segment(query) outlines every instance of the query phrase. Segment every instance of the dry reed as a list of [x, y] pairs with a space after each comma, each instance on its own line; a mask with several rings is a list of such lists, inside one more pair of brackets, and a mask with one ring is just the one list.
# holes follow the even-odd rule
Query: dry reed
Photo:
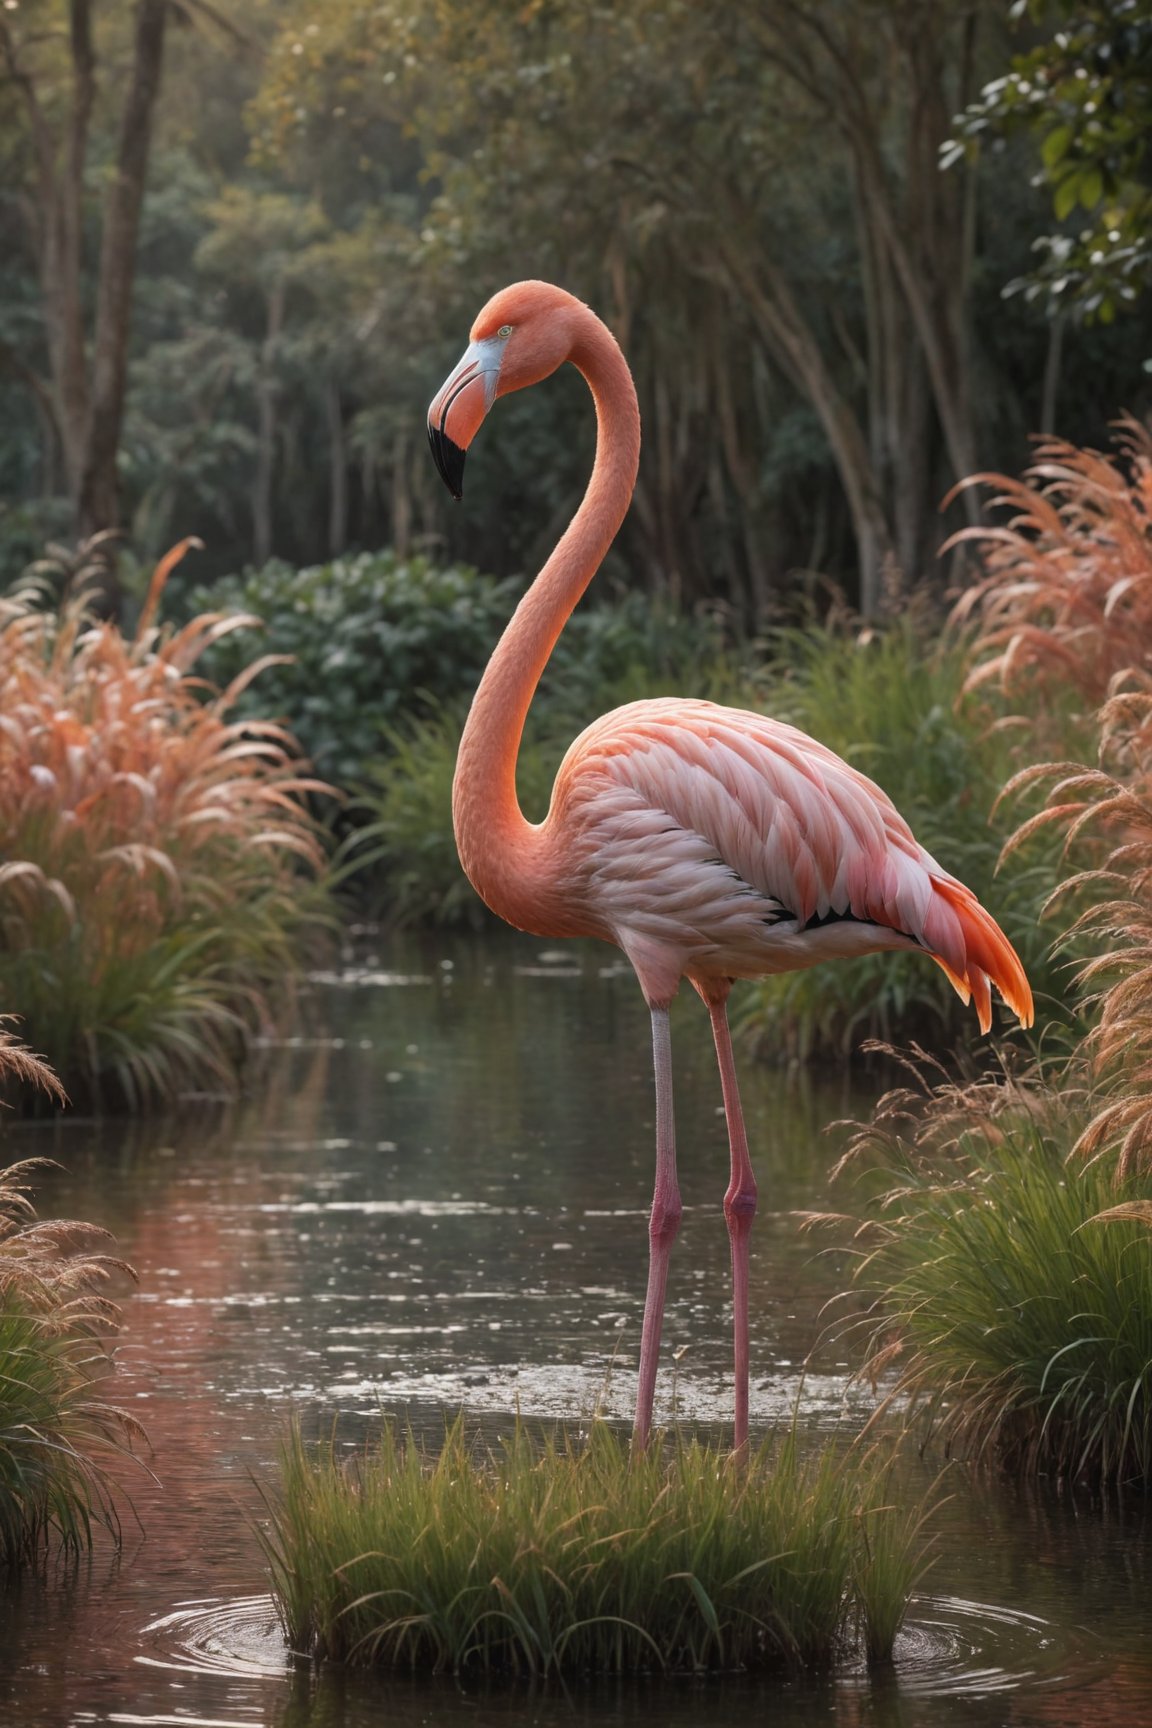
[[114, 1368], [109, 1344], [120, 1326], [120, 1308], [107, 1292], [112, 1279], [135, 1276], [125, 1262], [109, 1252], [109, 1234], [90, 1224], [69, 1220], [38, 1220], [28, 1196], [29, 1179], [44, 1163], [31, 1159], [0, 1171], [0, 1562], [19, 1562], [56, 1543], [74, 1551], [89, 1546], [98, 1523], [118, 1537], [119, 1527], [107, 1465], [143, 1433], [136, 1421], [100, 1396], [100, 1385]]
[[295, 962], [295, 942], [310, 913], [309, 889], [323, 870], [322, 840], [306, 798], [325, 789], [304, 774], [289, 736], [276, 724], [232, 720], [230, 707], [261, 669], [259, 660], [217, 694], [193, 676], [204, 649], [242, 621], [233, 616], [203, 614], [176, 631], [156, 623], [164, 581], [189, 544], [183, 541], [159, 563], [133, 638], [88, 614], [82, 594], [71, 594], [56, 611], [42, 609], [34, 587], [0, 598], [0, 983], [4, 1004], [23, 1015], [32, 1041], [46, 1049], [71, 1093], [87, 1101], [141, 1104], [192, 1087], [232, 1090], [245, 1047], [274, 1016]]

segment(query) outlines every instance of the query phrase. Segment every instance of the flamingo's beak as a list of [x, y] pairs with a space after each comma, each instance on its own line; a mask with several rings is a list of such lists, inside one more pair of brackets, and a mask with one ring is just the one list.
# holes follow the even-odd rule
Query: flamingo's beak
[[433, 398], [428, 415], [429, 440], [437, 469], [455, 500], [459, 501], [462, 495], [462, 478], [466, 451], [495, 398], [500, 367], [508, 336], [494, 336], [471, 343], [445, 383]]

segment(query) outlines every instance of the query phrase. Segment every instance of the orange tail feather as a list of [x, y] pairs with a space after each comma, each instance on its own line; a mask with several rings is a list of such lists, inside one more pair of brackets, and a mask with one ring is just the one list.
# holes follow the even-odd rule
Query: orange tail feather
[[965, 970], [962, 975], [937, 954], [933, 955], [965, 1002], [972, 999], [978, 1015], [981, 1031], [986, 1033], [991, 1027], [990, 980], [1023, 1027], [1031, 1026], [1035, 1017], [1031, 989], [1018, 955], [995, 921], [968, 888], [956, 880], [935, 878], [932, 886], [954, 911], [962, 929], [966, 954]]

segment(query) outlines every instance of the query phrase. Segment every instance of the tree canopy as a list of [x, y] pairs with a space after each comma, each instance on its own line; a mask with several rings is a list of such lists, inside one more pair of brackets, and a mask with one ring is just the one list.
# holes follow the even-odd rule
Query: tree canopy
[[[1048, 296], [1054, 314], [1068, 308], [1084, 317], [1110, 323], [1118, 311], [1132, 306], [1152, 282], [1152, 16], [1143, 0], [1017, 0], [1010, 10], [1018, 21], [1048, 22], [1048, 31], [1012, 58], [1008, 72], [990, 82], [959, 119], [960, 138], [973, 142], [1022, 132], [1034, 138], [1060, 230], [1037, 237], [1037, 266], [1015, 284], [1033, 298]], [[956, 160], [959, 146], [946, 146], [945, 163]]]
[[[1028, 134], [940, 163], [947, 140], [991, 131], [996, 83], [1019, 48], [1000, 0], [756, 0], [735, 10], [712, 0], [525, 0], [213, 0], [139, 0], [130, 14], [86, 0], [17, 0], [0, 14], [0, 74], [9, 94], [0, 123], [0, 562], [10, 571], [48, 534], [123, 523], [144, 558], [187, 531], [206, 541], [209, 571], [275, 555], [303, 561], [376, 544], [471, 557], [499, 574], [533, 566], [578, 498], [590, 455], [591, 419], [573, 379], [508, 402], [474, 456], [466, 525], [440, 496], [424, 450], [424, 406], [487, 294], [517, 276], [552, 276], [595, 304], [620, 336], [636, 373], [646, 433], [640, 483], [618, 555], [650, 589], [722, 604], [748, 626], [779, 616], [825, 572], [870, 612], [934, 567], [937, 547], [971, 504], [938, 510], [952, 482], [976, 468], [1019, 466], [1029, 433], [1052, 419], [1066, 436], [1099, 440], [1121, 406], [1139, 412], [1147, 395], [1137, 327], [1052, 323], [1044, 296], [1003, 298], [1003, 287], [1027, 274], [1050, 208], [1048, 187], [1031, 185]], [[1062, 119], [1060, 84], [1032, 118], [1068, 129], [1062, 155], [1044, 132], [1045, 163], [1075, 162], [1081, 208], [1099, 159], [1102, 193], [1141, 184], [1136, 140]], [[137, 234], [124, 214], [124, 136], [143, 28], [150, 17], [168, 61], [147, 112], [147, 156], [134, 158]], [[1146, 98], [1135, 74], [1112, 72], [1124, 116]], [[1057, 52], [1100, 53], [1092, 33]], [[103, 463], [97, 495], [83, 476]]]

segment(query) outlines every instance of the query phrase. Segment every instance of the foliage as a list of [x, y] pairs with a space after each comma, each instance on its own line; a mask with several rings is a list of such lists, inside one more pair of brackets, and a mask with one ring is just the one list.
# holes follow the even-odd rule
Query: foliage
[[236, 627], [207, 648], [203, 668], [216, 683], [226, 685], [242, 671], [253, 642], [247, 626], [262, 624], [261, 642], [277, 660], [262, 673], [258, 686], [240, 699], [239, 712], [281, 715], [321, 774], [345, 787], [355, 787], [384, 748], [387, 729], [413, 721], [425, 707], [472, 688], [514, 603], [514, 584], [484, 578], [466, 567], [434, 565], [424, 558], [404, 558], [389, 551], [343, 558], [299, 571], [279, 562], [194, 590], [186, 603], [192, 614], [206, 610], [241, 614]]
[[200, 656], [234, 621], [206, 613], [173, 632], [153, 622], [166, 574], [185, 549], [181, 544], [159, 566], [134, 639], [89, 617], [81, 593], [65, 598], [58, 611], [40, 610], [33, 589], [0, 600], [0, 991], [51, 1058], [74, 1097], [135, 1106], [195, 1087], [231, 1090], [248, 1044], [284, 1004], [301, 937], [320, 910], [321, 842], [304, 795], [324, 789], [300, 776], [287, 733], [267, 723], [236, 721], [229, 710], [258, 667], [250, 666], [228, 690], [208, 698], [192, 670]]
[[[1038, 269], [1009, 285], [1007, 292], [1023, 290], [1029, 300], [1045, 296], [1052, 309], [1071, 308], [1084, 317], [1110, 323], [1119, 309], [1132, 305], [1152, 280], [1152, 23], [1143, 0], [1017, 0], [1011, 9], [1017, 18], [1052, 18], [1052, 33], [1012, 58], [1009, 73], [990, 82], [957, 121], [962, 140], [1023, 130], [1034, 138], [1051, 195], [1053, 215], [1063, 224], [1088, 219], [1088, 225], [1042, 236], [1035, 244], [1042, 257]], [[943, 156], [947, 164], [963, 153], [963, 145], [948, 143]]]
[[291, 1647], [331, 1660], [399, 1668], [542, 1675], [824, 1664], [856, 1643], [876, 1662], [888, 1659], [913, 1584], [925, 1568], [921, 1507], [906, 1515], [891, 1503], [879, 1459], [830, 1444], [809, 1452], [794, 1431], [744, 1460], [692, 1441], [630, 1457], [625, 1442], [598, 1421], [584, 1442], [550, 1436], [539, 1447], [522, 1427], [493, 1455], [477, 1457], [458, 1419], [433, 1459], [387, 1424], [377, 1446], [342, 1462], [333, 1442], [309, 1452], [295, 1429], [282, 1450], [280, 1484], [265, 1541], [277, 1603]]
[[[1140, 331], [1067, 331], [1059, 370], [1045, 320], [1019, 298], [1004, 306], [997, 284], [1021, 271], [1045, 205], [1008, 154], [985, 152], [971, 171], [939, 177], [935, 152], [952, 115], [1007, 56], [1002, 0], [949, 8], [928, 0], [773, 0], [734, 12], [716, 0], [506, 7], [491, 0], [245, 0], [241, 52], [207, 19], [227, 9], [193, 5], [154, 112], [151, 170], [141, 216], [117, 477], [123, 515], [145, 564], [175, 535], [195, 528], [217, 573], [272, 551], [304, 565], [383, 543], [505, 573], [537, 565], [586, 478], [592, 417], [575, 379], [502, 405], [496, 429], [475, 448], [468, 512], [452, 512], [426, 459], [423, 409], [486, 293], [518, 275], [549, 274], [594, 302], [622, 338], [636, 371], [646, 432], [640, 486], [620, 549], [651, 590], [690, 604], [719, 595], [745, 625], [777, 618], [814, 567], [872, 595], [888, 550], [910, 583], [932, 566], [939, 495], [960, 472], [1018, 463], [1047, 367], [1070, 436], [1092, 440], [1121, 401], [1140, 412]], [[0, 391], [0, 566], [6, 524], [26, 552], [29, 510], [60, 534], [60, 497], [68, 490], [40, 265], [36, 172], [20, 90], [0, 66]], [[90, 5], [98, 61], [84, 175], [68, 184], [76, 311], [92, 335], [102, 204], [117, 154], [118, 67], [128, 67], [133, 9]], [[65, 0], [22, 0], [5, 29], [38, 77], [49, 128], [61, 140], [73, 91]], [[98, 344], [71, 342], [71, 360], [88, 362]]]
[[118, 1532], [104, 1460], [122, 1450], [140, 1430], [134, 1420], [98, 1397], [98, 1383], [112, 1371], [107, 1340], [119, 1327], [119, 1309], [103, 1292], [110, 1278], [131, 1269], [105, 1252], [106, 1233], [88, 1224], [62, 1220], [37, 1221], [25, 1190], [37, 1163], [32, 1160], [0, 1171], [0, 1562], [24, 1561], [52, 1543], [77, 1551], [90, 1545], [96, 1523]]
[[[899, 809], [922, 844], [993, 912], [1020, 955], [1036, 993], [1058, 1006], [1068, 994], [1063, 974], [1048, 958], [1049, 939], [1039, 923], [1040, 912], [1059, 879], [1059, 845], [1053, 840], [1001, 871], [998, 867], [1003, 837], [992, 825], [993, 808], [1017, 762], [1012, 733], [994, 729], [991, 716], [962, 701], [966, 661], [959, 638], [940, 640], [932, 613], [913, 606], [882, 631], [814, 628], [780, 635], [766, 705], [770, 712], [807, 730], [878, 782]], [[942, 972], [922, 955], [900, 952], [873, 955], [773, 977], [756, 984], [741, 1022], [774, 1057], [846, 1056], [865, 1037], [891, 1039], [914, 1034], [938, 1046], [967, 1032], [971, 1018]]]
[[1147, 1178], [1114, 1184], [1115, 1168], [1104, 1160], [1084, 1167], [1067, 1158], [1089, 1108], [1076, 1068], [1061, 1076], [1046, 1072], [964, 1085], [926, 1082], [888, 1094], [850, 1148], [843, 1163], [862, 1168], [860, 1214], [852, 1219], [861, 1256], [855, 1283], [870, 1298], [871, 1374], [886, 1377], [890, 1396], [926, 1410], [945, 1440], [978, 1454], [995, 1451], [1015, 1468], [1076, 1481], [1147, 1481], [1152, 1475], [1152, 1257], [1147, 1230], [1126, 1208], [1152, 1197]]

